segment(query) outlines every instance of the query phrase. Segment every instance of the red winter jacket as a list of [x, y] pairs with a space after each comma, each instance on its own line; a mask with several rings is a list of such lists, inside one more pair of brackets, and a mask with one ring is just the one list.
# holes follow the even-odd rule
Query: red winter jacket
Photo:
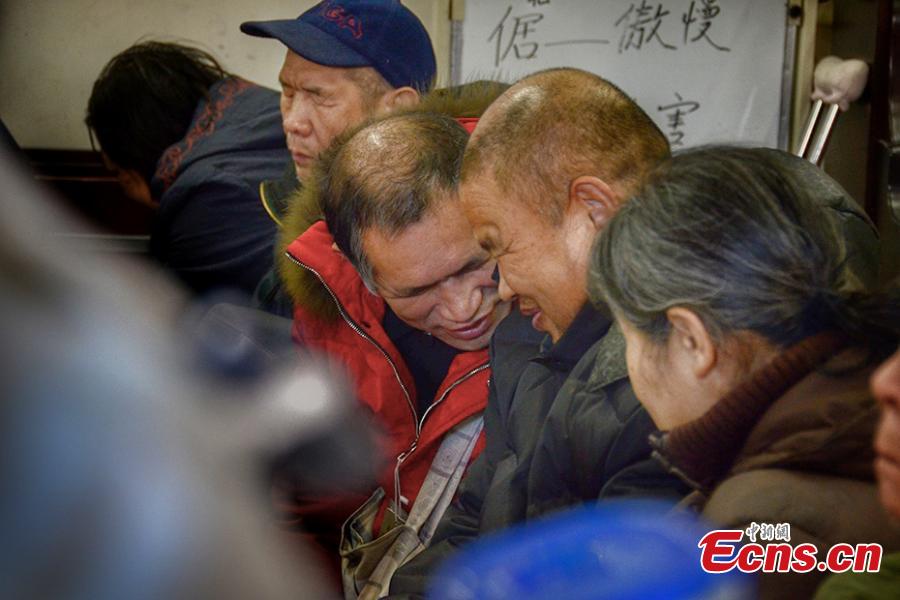
[[[357, 396], [364, 409], [370, 411], [384, 431], [383, 445], [389, 465], [383, 472], [380, 482], [386, 493], [375, 525], [379, 527], [385, 511], [396, 496], [395, 473], [398, 477], [401, 506], [406, 512], [412, 506], [444, 435], [462, 421], [483, 411], [487, 400], [489, 371], [487, 350], [460, 353], [454, 358], [431, 406], [424, 414], [417, 414], [418, 405], [413, 377], [381, 324], [385, 311], [384, 301], [368, 290], [349, 261], [333, 247], [333, 240], [324, 221], [318, 221], [287, 247], [287, 256], [297, 267], [308, 270], [322, 283], [337, 305], [341, 317], [333, 320], [320, 318], [300, 303], [295, 306], [293, 333], [295, 340], [306, 348], [321, 351], [338, 367], [349, 373]], [[343, 522], [366, 499], [357, 497], [298, 502], [292, 506], [290, 501], [282, 507], [305, 521], [314, 520], [315, 531], [332, 526], [337, 534]], [[484, 442], [481, 438], [472, 455], [472, 460], [482, 451]]]

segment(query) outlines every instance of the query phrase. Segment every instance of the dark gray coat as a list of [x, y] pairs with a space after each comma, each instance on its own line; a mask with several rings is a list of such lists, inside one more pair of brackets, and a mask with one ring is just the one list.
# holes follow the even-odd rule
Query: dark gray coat
[[445, 514], [430, 547], [396, 573], [391, 585], [391, 597], [422, 597], [434, 568], [458, 548], [479, 536], [564, 507], [624, 495], [665, 495], [677, 501], [686, 489], [651, 459], [648, 435], [655, 430], [648, 416], [638, 403], [627, 380], [624, 357], [624, 341], [607, 317], [586, 305], [558, 343], [551, 346], [546, 338], [541, 345], [527, 318], [514, 314], [500, 324], [491, 342], [492, 369], [491, 393], [485, 415], [486, 450], [471, 466], [461, 486], [456, 500]]

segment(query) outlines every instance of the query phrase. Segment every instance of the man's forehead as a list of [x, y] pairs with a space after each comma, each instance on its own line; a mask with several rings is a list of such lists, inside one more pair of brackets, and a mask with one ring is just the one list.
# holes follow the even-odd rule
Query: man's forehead
[[489, 176], [476, 186], [474, 180], [470, 189], [464, 184], [461, 190], [461, 197], [465, 198], [463, 205], [466, 216], [473, 230], [475, 238], [481, 247], [493, 254], [515, 242], [519, 246], [530, 243], [530, 239], [543, 235], [546, 231], [558, 229], [546, 218], [538, 214], [527, 200], [513, 196], [514, 192], [501, 189], [494, 178]]
[[419, 221], [392, 235], [376, 229], [369, 229], [363, 236], [363, 246], [378, 280], [389, 284], [395, 288], [414, 288], [436, 283], [462, 269], [470, 262], [475, 262], [484, 257], [476, 242], [471, 228], [461, 213], [458, 206], [447, 203], [447, 210], [431, 211]]
[[475, 227], [485, 221], [492, 221], [496, 212], [508, 209], [508, 203], [507, 199], [500, 189], [492, 175], [485, 171], [463, 182], [460, 187], [460, 196], [461, 206], [465, 215], [473, 227]]
[[419, 245], [425, 246], [447, 244], [451, 250], [466, 246], [466, 243], [472, 240], [472, 231], [463, 213], [461, 205], [456, 199], [442, 198], [431, 207], [415, 222], [393, 232], [377, 227], [368, 228], [361, 237], [368, 253], [370, 244], [375, 245], [379, 253], [389, 257], [400, 256], [405, 247]]
[[315, 79], [324, 82], [338, 82], [345, 81], [352, 82], [348, 74], [348, 68], [328, 66], [313, 62], [297, 54], [291, 50], [287, 50], [286, 56], [279, 75], [279, 79], [290, 81], [301, 79]]

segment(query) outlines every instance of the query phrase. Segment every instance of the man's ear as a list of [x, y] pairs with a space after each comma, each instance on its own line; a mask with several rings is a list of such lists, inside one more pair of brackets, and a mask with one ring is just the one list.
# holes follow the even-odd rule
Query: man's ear
[[712, 338], [702, 320], [691, 310], [681, 307], [673, 307], [666, 310], [666, 316], [672, 327], [668, 344], [671, 352], [677, 352], [682, 358], [686, 359], [688, 367], [697, 379], [702, 379], [711, 373], [717, 362], [717, 350]]
[[617, 211], [621, 204], [619, 196], [605, 181], [595, 176], [584, 175], [578, 177], [571, 182], [569, 189], [569, 207], [578, 210], [585, 210], [597, 231], [601, 230]]
[[158, 203], [153, 200], [149, 185], [145, 179], [137, 170], [129, 169], [117, 169], [116, 173], [120, 186], [127, 197], [134, 201], [154, 209], [158, 208]]
[[382, 95], [378, 102], [378, 108], [380, 113], [388, 113], [401, 108], [411, 108], [417, 105], [420, 100], [420, 93], [413, 88], [406, 85], [402, 87], [393, 89]]

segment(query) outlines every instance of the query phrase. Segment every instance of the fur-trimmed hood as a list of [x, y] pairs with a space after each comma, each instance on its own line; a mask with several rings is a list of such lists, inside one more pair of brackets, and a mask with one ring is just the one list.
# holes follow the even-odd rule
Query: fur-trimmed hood
[[[323, 218], [319, 203], [318, 178], [315, 173], [289, 198], [287, 211], [282, 221], [282, 226], [276, 245], [276, 267], [283, 286], [294, 303], [302, 306], [310, 313], [324, 319], [331, 320], [338, 318], [337, 308], [333, 300], [319, 280], [310, 272], [293, 262], [286, 254], [287, 247], [313, 224]], [[438, 89], [425, 96], [411, 112], [428, 112], [448, 115], [458, 118], [477, 118], [509, 86], [496, 82], [481, 81], [455, 87]]]

